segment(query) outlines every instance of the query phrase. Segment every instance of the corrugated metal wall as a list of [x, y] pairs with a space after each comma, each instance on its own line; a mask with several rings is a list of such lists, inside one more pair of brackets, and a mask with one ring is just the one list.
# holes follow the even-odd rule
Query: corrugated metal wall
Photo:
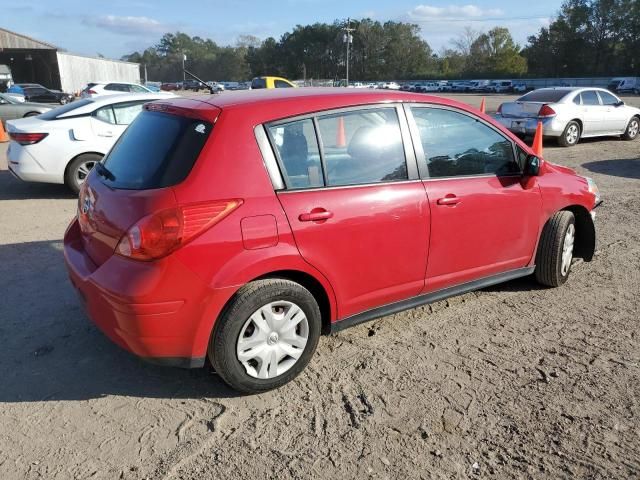
[[62, 52], [57, 52], [57, 56], [62, 90], [66, 92], [73, 93], [78, 91], [85, 87], [87, 83], [98, 81], [118, 81], [140, 83], [140, 75], [139, 64], [133, 63], [116, 61], [107, 59], [86, 57]]

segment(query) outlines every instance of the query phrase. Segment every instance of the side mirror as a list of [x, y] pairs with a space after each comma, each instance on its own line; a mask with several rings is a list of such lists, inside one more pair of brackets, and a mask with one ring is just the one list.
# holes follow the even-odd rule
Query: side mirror
[[624, 101], [621, 100], [616, 103], [615, 102], [615, 107], [625, 106], [623, 105], [625, 105]]
[[526, 160], [524, 170], [524, 176], [537, 176], [539, 173], [540, 164], [540, 160], [537, 156], [533, 155], [529, 155]]

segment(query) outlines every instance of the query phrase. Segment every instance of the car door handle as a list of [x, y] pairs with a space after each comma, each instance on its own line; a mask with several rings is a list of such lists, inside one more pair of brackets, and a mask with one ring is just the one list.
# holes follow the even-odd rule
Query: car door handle
[[299, 216], [299, 221], [303, 222], [316, 221], [322, 221], [327, 220], [333, 217], [333, 212], [328, 211], [323, 209], [315, 209], [310, 212], [301, 214]]
[[462, 200], [456, 196], [452, 194], [449, 194], [444, 197], [437, 200], [437, 204], [439, 205], [452, 206], [457, 205]]
[[113, 137], [113, 132], [109, 131], [103, 131], [105, 132], [101, 132], [97, 135], [104, 137]]

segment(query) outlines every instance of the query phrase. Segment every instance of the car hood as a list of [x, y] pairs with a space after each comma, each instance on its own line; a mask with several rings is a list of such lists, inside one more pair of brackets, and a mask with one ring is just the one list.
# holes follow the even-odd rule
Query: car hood
[[577, 175], [577, 173], [575, 170], [568, 167], [557, 164], [552, 163], [546, 160], [545, 161], [546, 168], [552, 171], [560, 173], [570, 174]]

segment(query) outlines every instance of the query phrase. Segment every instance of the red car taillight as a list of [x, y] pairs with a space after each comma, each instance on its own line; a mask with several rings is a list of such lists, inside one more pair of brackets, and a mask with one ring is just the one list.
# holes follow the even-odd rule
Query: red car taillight
[[116, 251], [120, 255], [134, 259], [146, 261], [160, 258], [165, 256], [189, 242], [219, 222], [241, 205], [243, 201], [239, 199], [193, 204], [167, 209], [144, 217], [129, 229], [119, 242]]
[[21, 145], [32, 145], [37, 143], [41, 141], [48, 136], [48, 133], [27, 133], [9, 132], [10, 138], [15, 141]]
[[555, 110], [545, 103], [540, 109], [538, 113], [538, 117], [552, 117], [556, 115], [556, 114]]
[[87, 94], [94, 95], [92, 94], [97, 94], [97, 92], [91, 89], [90, 88], [87, 92]]

